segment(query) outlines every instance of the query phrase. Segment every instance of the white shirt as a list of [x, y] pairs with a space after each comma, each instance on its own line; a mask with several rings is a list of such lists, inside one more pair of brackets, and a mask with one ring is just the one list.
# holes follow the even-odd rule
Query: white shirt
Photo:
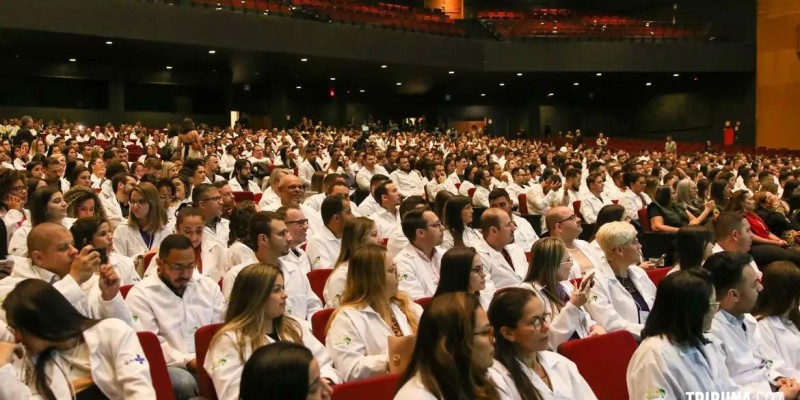
[[641, 196], [645, 199], [645, 203], [643, 203], [640, 197], [631, 190], [627, 190], [619, 200], [619, 205], [625, 206], [625, 214], [632, 220], [639, 221], [638, 211], [639, 209], [646, 208], [652, 201], [644, 191], [640, 192]]
[[791, 377], [796, 379], [800, 379], [800, 334], [797, 327], [790, 320], [777, 316], [771, 316], [759, 320], [757, 326], [757, 331], [755, 336], [758, 341], [757, 346], [764, 356], [771, 361], [773, 365], [773, 369], [777, 370], [780, 376]]
[[[215, 389], [218, 400], [238, 400], [242, 372], [245, 364], [253, 352], [248, 339], [241, 343], [235, 331], [227, 331], [210, 344], [203, 366], [208, 373], [214, 384]], [[338, 372], [333, 368], [331, 359], [325, 347], [318, 341], [309, 328], [306, 322], [287, 315], [285, 318], [294, 320], [300, 327], [303, 345], [310, 350], [320, 366], [320, 377], [329, 379], [334, 383], [340, 383], [341, 379]], [[271, 344], [275, 341], [266, 335], [266, 343]]]
[[321, 203], [326, 197], [326, 193], [318, 193], [307, 197], [302, 204], [318, 212], [320, 211]]
[[527, 275], [528, 267], [527, 259], [523, 250], [518, 246], [513, 243], [503, 247], [511, 260], [511, 264], [507, 261], [501, 252], [493, 248], [483, 239], [475, 248], [481, 259], [486, 277], [487, 285], [490, 281], [496, 289], [500, 289], [510, 287], [516, 287], [521, 283], [523, 278]]
[[152, 274], [131, 289], [125, 300], [133, 316], [136, 331], [150, 331], [158, 336], [168, 366], [185, 368], [186, 364], [195, 358], [195, 345], [194, 334], [196, 330], [203, 326], [223, 321], [226, 304], [217, 282], [201, 275], [196, 271], [188, 282], [182, 297], [177, 296], [161, 279], [158, 274]]
[[377, 232], [379, 237], [384, 238], [389, 238], [395, 230], [401, 229], [399, 211], [396, 211], [394, 215], [381, 206], [375, 213], [367, 215], [367, 217], [375, 222]]
[[476, 207], [484, 207], [488, 208], [490, 206], [488, 197], [490, 192], [487, 188], [479, 185], [475, 187], [475, 190], [472, 197], [472, 204]]
[[[760, 280], [763, 274], [759, 269], [755, 262], [751, 256], [750, 265], [754, 270], [755, 271], [758, 278]], [[715, 243], [713, 247], [712, 248], [712, 254], [716, 254], [725, 251], [719, 244], [720, 243]]]
[[203, 233], [203, 237], [214, 241], [218, 243], [222, 246], [227, 247], [230, 234], [230, 221], [224, 218], [220, 218], [214, 225], [213, 229], [207, 225], [204, 225]]
[[342, 244], [341, 238], [336, 238], [332, 232], [326, 227], [309, 239], [305, 249], [307, 253], [313, 270], [320, 269], [329, 269], [333, 268], [335, 262], [339, 256]]
[[163, 240], [172, 233], [173, 228], [167, 225], [163, 227], [158, 231], [153, 234], [150, 243], [146, 243], [138, 229], [130, 225], [126, 221], [115, 228], [113, 236], [114, 249], [119, 253], [134, 260], [139, 256], [152, 249], [157, 249]]
[[279, 206], [276, 208], [280, 208], [281, 200], [271, 185], [264, 190], [261, 198], [258, 203], [257, 208], [260, 210], [262, 210], [273, 207], [276, 202]]
[[[31, 224], [31, 220], [29, 219], [23, 222], [19, 228], [15, 230], [8, 244], [8, 250], [9, 254], [21, 257], [28, 257], [27, 237], [32, 229]], [[75, 218], [66, 217], [60, 222], [65, 228], [70, 229], [73, 224], [76, 220]]]
[[[388, 369], [388, 344], [387, 337], [395, 335], [392, 330], [381, 317], [378, 313], [368, 306], [361, 308], [350, 306], [343, 306], [338, 309], [331, 322], [326, 338], [326, 347], [334, 362], [334, 366], [340, 373], [344, 381], [349, 381], [384, 375]], [[399, 306], [393, 303], [390, 309], [397, 322], [400, 330], [405, 336], [414, 334], [406, 315], [401, 311]], [[409, 305], [412, 315], [417, 321], [422, 313], [422, 307], [412, 301]]]
[[[464, 247], [474, 247], [478, 245], [483, 239], [481, 232], [470, 227], [465, 227], [465, 228], [462, 234], [462, 239]], [[443, 236], [443, 242], [440, 248], [444, 251], [448, 250], [454, 246], [454, 238], [449, 230], [445, 230]]]
[[364, 216], [368, 216], [378, 211], [381, 207], [372, 195], [369, 195], [359, 204], [356, 210], [359, 215]]
[[261, 191], [259, 187], [252, 179], [247, 182], [248, 187], [244, 189], [236, 178], [233, 178], [228, 181], [229, 186], [230, 186], [232, 191], [237, 192], [247, 191], [251, 192], [256, 193]]
[[235, 266], [243, 263], [249, 260], [255, 259], [255, 254], [253, 250], [249, 247], [243, 243], [237, 240], [229, 246], [229, 253], [231, 257], [231, 261], [230, 264]]
[[376, 174], [380, 174], [389, 177], [389, 174], [383, 166], [376, 164], [373, 169], [373, 172], [371, 172], [365, 167], [360, 169], [356, 175], [356, 182], [359, 188], [363, 190], [369, 190], [371, 178]]
[[583, 217], [583, 221], [588, 224], [595, 224], [597, 220], [597, 216], [603, 206], [613, 204], [611, 200], [605, 194], [601, 193], [599, 198], [592, 193], [589, 193], [581, 198], [580, 212]]
[[[200, 275], [210, 278], [213, 282], [218, 282], [223, 278], [225, 274], [232, 266], [229, 249], [212, 240], [204, 237], [200, 245], [201, 251], [201, 259], [202, 267], [197, 269]], [[160, 257], [156, 254], [151, 260], [144, 273], [144, 277], [148, 277], [157, 273], [157, 259]]]
[[516, 225], [516, 229], [514, 233], [514, 243], [524, 250], [524, 252], [530, 252], [534, 243], [539, 240], [539, 238], [532, 226], [526, 219], [512, 213], [512, 220]]
[[311, 270], [310, 260], [309, 259], [306, 252], [300, 247], [291, 248], [288, 254], [280, 258], [282, 261], [296, 265], [303, 274], [308, 274]]
[[340, 303], [340, 298], [344, 291], [346, 284], [349, 267], [348, 266], [349, 262], [343, 262], [332, 271], [325, 284], [323, 292], [323, 296], [325, 303], [325, 308], [337, 308]]
[[433, 254], [430, 258], [412, 244], [409, 244], [393, 259], [397, 266], [397, 271], [399, 283], [399, 290], [406, 292], [410, 298], [416, 300], [420, 298], [433, 296], [439, 283], [442, 253], [438, 249], [434, 248]]
[[[617, 279], [609, 265], [605, 261], [602, 266], [596, 269], [594, 285], [590, 292], [591, 296], [585, 306], [594, 320], [609, 332], [620, 330], [626, 330], [638, 337], [641, 333], [649, 311], [639, 310], [631, 295]], [[648, 310], [652, 310], [652, 306], [655, 298], [656, 288], [645, 272], [637, 266], [629, 266], [628, 271], [628, 276], [647, 304]]]
[[[546, 373], [553, 389], [547, 386], [535, 372], [518, 360], [524, 373], [536, 389], [545, 400], [575, 399], [597, 400], [597, 398], [585, 380], [580, 374], [575, 363], [557, 353], [546, 351], [539, 351], [538, 359]], [[507, 369], [496, 361], [492, 367], [497, 375], [502, 377], [502, 382], [495, 382], [501, 392], [512, 393], [516, 392], [516, 386]]]
[[[300, 165], [298, 169], [299, 175], [303, 184], [307, 187], [311, 187], [311, 181], [313, 176], [316, 171], [308, 160], [304, 160]], [[322, 172], [322, 168], [319, 162], [319, 158], [315, 161]]]
[[424, 196], [424, 183], [422, 178], [417, 171], [413, 170], [405, 172], [398, 169], [389, 174], [392, 181], [397, 187], [402, 197], [419, 196]]

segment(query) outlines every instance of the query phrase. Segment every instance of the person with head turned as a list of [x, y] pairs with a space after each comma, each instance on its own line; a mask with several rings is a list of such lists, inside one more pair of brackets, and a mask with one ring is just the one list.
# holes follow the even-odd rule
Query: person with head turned
[[300, 344], [282, 341], [263, 346], [254, 351], [245, 364], [241, 374], [241, 382], [239, 388], [239, 395], [241, 400], [330, 400], [330, 394], [326, 392], [325, 384], [320, 375], [320, 365], [309, 349]]
[[342, 247], [333, 269], [333, 271], [328, 278], [324, 287], [323, 296], [326, 308], [337, 308], [346, 284], [348, 269], [348, 264], [358, 248], [367, 244], [379, 244], [380, 239], [377, 232], [374, 221], [365, 217], [356, 217], [351, 220], [346, 222], [344, 232], [342, 238]]
[[772, 360], [773, 364], [782, 376], [793, 377], [800, 377], [800, 320], [800, 291], [796, 290], [800, 285], [800, 269], [793, 263], [786, 261], [777, 261], [766, 266], [761, 282], [763, 287], [752, 313], [757, 318], [758, 347], [768, 359]]
[[413, 299], [433, 296], [439, 282], [442, 253], [437, 247], [442, 243], [443, 229], [441, 222], [437, 216], [431, 211], [413, 210], [405, 213], [402, 224], [402, 229], [410, 243], [394, 257], [394, 261], [397, 265], [397, 269], [400, 283], [399, 288]]
[[348, 198], [341, 195], [327, 197], [322, 203], [320, 207], [320, 212], [324, 226], [316, 232], [309, 238], [306, 249], [311, 265], [311, 270], [322, 269], [332, 269], [338, 257], [342, 244], [342, 236], [344, 232], [344, 227], [346, 222], [353, 218], [353, 214], [351, 210], [351, 204]]
[[462, 247], [448, 250], [443, 256], [441, 262], [441, 273], [439, 284], [433, 297], [441, 296], [447, 293], [456, 292], [466, 292], [478, 296], [482, 307], [487, 308], [491, 300], [491, 296], [480, 296], [481, 292], [486, 288], [486, 276], [481, 258], [473, 247]]

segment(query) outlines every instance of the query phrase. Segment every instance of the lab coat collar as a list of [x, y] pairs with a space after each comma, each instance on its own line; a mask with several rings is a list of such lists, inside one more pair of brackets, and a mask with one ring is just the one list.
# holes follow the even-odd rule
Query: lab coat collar
[[433, 256], [429, 257], [413, 244], [409, 243], [406, 247], [407, 250], [411, 255], [416, 254], [420, 258], [428, 263], [433, 263], [436, 258], [437, 260], [437, 252], [438, 250], [436, 246], [433, 249], [432, 255]]
[[327, 241], [339, 241], [342, 239], [337, 238], [327, 226], [324, 226], [324, 229], [321, 229], [320, 236]]
[[740, 328], [743, 323], [745, 323], [745, 316], [748, 314], [743, 314], [740, 318], [733, 315], [722, 309], [721, 308], [718, 312], [721, 318], [721, 321], [733, 326]]
[[43, 280], [53, 284], [61, 279], [59, 276], [52, 272], [39, 266], [33, 265], [31, 260], [27, 259], [28, 263], [24, 264], [17, 264], [13, 271], [13, 276], [26, 279], [30, 278]]

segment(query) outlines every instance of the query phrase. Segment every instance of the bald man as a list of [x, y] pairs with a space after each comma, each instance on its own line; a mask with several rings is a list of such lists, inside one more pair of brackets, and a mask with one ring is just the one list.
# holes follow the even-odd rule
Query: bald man
[[577, 238], [582, 232], [581, 221], [574, 212], [571, 207], [563, 206], [556, 206], [547, 211], [545, 218], [545, 222], [551, 237], [559, 238], [564, 242], [572, 258], [573, 264], [570, 274], [570, 279], [581, 277], [601, 264], [603, 255], [596, 252], [588, 242]]
[[[31, 230], [27, 239], [30, 259], [15, 257], [15, 267], [10, 277], [0, 280], [0, 303], [4, 300], [8, 293], [15, 288], [18, 283], [26, 279], [39, 279], [47, 281], [63, 294], [77, 310], [87, 317], [97, 319], [118, 318], [133, 326], [131, 315], [119, 292], [120, 278], [111, 265], [100, 265], [100, 256], [91, 246], [87, 246], [78, 251], [73, 245], [73, 237], [69, 230], [59, 224], [46, 222], [38, 225]], [[5, 313], [1, 313], [0, 318], [5, 319]]]
[[300, 208], [304, 215], [308, 219], [309, 229], [308, 236], [310, 237], [316, 232], [320, 232], [324, 227], [320, 212], [313, 209], [301, 203], [305, 193], [305, 189], [301, 180], [298, 176], [291, 174], [286, 174], [279, 181], [276, 192], [280, 201], [271, 203], [261, 210], [264, 211], [274, 211], [283, 206]]
[[[269, 185], [263, 192], [262, 196], [257, 206], [259, 210], [264, 210], [272, 206], [281, 202], [276, 190], [282, 178], [290, 173], [289, 170], [281, 168], [276, 168], [270, 173]], [[280, 205], [279, 206], [274, 209], [280, 208]]]
[[507, 211], [499, 208], [488, 208], [481, 216], [480, 221], [483, 239], [476, 246], [476, 250], [480, 256], [483, 264], [487, 282], [491, 281], [496, 289], [500, 289], [508, 287], [516, 287], [527, 275], [528, 265], [524, 250], [514, 243], [516, 226]]

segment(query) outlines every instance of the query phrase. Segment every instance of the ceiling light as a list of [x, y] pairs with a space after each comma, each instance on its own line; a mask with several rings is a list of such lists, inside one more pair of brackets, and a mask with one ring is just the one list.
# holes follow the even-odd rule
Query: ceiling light
[[455, 71], [450, 71], [447, 73], [451, 75], [455, 74]]
[[503, 82], [499, 83], [499, 86], [503, 87], [504, 85], [505, 87], [505, 83], [501, 83]]
[[172, 70], [173, 68], [173, 67], [168, 65], [167, 67], [166, 65], [166, 69], [168, 70]]
[[481, 93], [481, 97], [485, 97], [487, 95], [485, 93]]
[[106, 41], [105, 44], [107, 45], [111, 45], [114, 43], [111, 41]]
[[296, 86], [296, 89], [302, 89], [302, 87], [300, 86]]
[[382, 64], [380, 68], [384, 69], [388, 68], [388, 66], [384, 64], [383, 66]]
[[554, 95], [554, 93], [550, 92], [552, 93], [548, 93], [547, 97], [553, 97]]
[[69, 61], [71, 62], [75, 62], [78, 61], [74, 58], [70, 58]]
[[254, 75], [257, 76], [259, 75], [259, 72], [255, 72]]
[[402, 84], [402, 82], [398, 82], [397, 81], [396, 86], [401, 86]]
[[336, 78], [335, 77], [331, 77], [330, 80], [332, 81], [336, 81]]
[[675, 73], [674, 72], [673, 77], [678, 77], [681, 75], [679, 73]]
[[364, 89], [360, 89], [359, 92], [361, 93], [365, 93], [365, 90]]
[[646, 82], [646, 86], [652, 86], [652, 83], [650, 82]]
[[601, 76], [604, 74], [598, 72], [597, 74], [596, 72], [596, 76], [600, 77]]
[[578, 86], [581, 84], [579, 82], [575, 82], [574, 81], [573, 86]]
[[306, 58], [301, 58], [300, 61], [302, 62], [306, 62], [309, 60]]
[[524, 76], [522, 75], [524, 74], [520, 72], [516, 74], [518, 77]]
[[208, 53], [210, 54], [214, 54], [217, 52], [214, 50], [209, 50]]

